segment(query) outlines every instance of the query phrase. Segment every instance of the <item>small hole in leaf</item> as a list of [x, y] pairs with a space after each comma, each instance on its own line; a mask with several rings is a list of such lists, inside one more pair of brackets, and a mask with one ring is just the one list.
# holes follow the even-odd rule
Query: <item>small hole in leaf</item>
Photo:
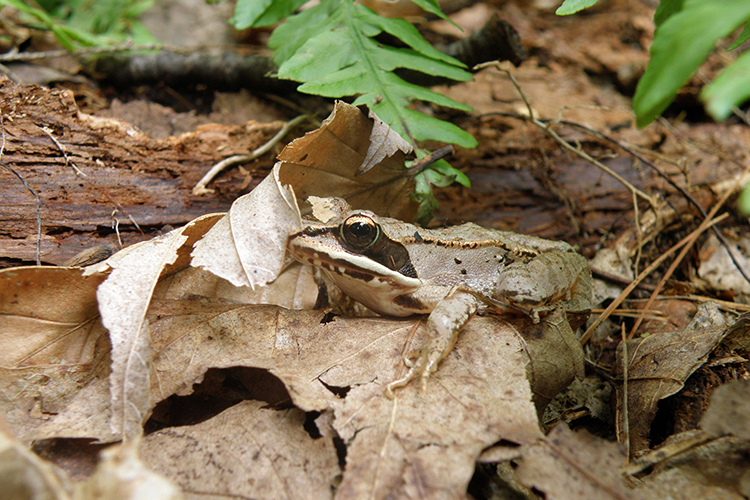
[[193, 386], [193, 393], [186, 396], [173, 395], [157, 404], [144, 428], [146, 435], [167, 427], [193, 425], [205, 421], [244, 400], [256, 400], [266, 402], [268, 406], [277, 409], [291, 407], [291, 399], [283, 383], [265, 369], [244, 367], [235, 367], [223, 369], [208, 369], [202, 382]]
[[321, 380], [320, 380], [323, 385], [333, 394], [340, 398], [344, 399], [351, 388], [351, 386], [341, 387], [330, 385]]
[[326, 324], [331, 322], [335, 320], [336, 315], [331, 312], [327, 312], [323, 317], [320, 322], [322, 324]]
[[102, 444], [93, 439], [73, 438], [51, 438], [34, 441], [31, 448], [33, 452], [70, 473], [73, 480], [81, 480], [91, 476], [99, 462], [101, 451], [115, 443]]
[[311, 411], [306, 413], [306, 417], [303, 426], [307, 432], [313, 439], [317, 439], [323, 436], [322, 435], [315, 421], [322, 412], [315, 411]]
[[339, 466], [344, 470], [346, 463], [347, 449], [343, 439], [337, 436], [334, 436], [333, 441], [335, 447], [337, 452], [337, 456], [339, 461]]

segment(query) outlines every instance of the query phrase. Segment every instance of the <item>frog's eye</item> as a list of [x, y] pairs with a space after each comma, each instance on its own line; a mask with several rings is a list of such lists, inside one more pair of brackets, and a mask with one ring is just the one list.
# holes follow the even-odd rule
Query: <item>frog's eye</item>
[[379, 225], [370, 218], [362, 215], [352, 215], [345, 220], [341, 225], [341, 235], [345, 242], [352, 247], [363, 250], [373, 245], [378, 239], [380, 232]]

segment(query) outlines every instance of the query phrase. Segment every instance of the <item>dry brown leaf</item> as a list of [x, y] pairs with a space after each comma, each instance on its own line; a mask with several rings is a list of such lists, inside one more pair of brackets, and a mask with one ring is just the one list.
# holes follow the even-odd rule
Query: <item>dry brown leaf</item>
[[728, 290], [737, 294], [750, 295], [750, 285], [736, 267], [740, 266], [744, 269], [750, 269], [750, 261], [747, 257], [750, 246], [750, 241], [747, 237], [736, 240], [730, 240], [728, 244], [732, 252], [731, 256], [728, 247], [720, 243], [717, 237], [712, 234], [701, 249], [701, 261], [698, 271], [698, 276], [704, 280], [715, 290]]
[[657, 449], [633, 462], [628, 468], [631, 474], [638, 475], [646, 471], [651, 472], [642, 478], [644, 489], [658, 499], [679, 492], [679, 498], [741, 499], [750, 495], [750, 428], [748, 401], [750, 393], [750, 380], [734, 380], [718, 387], [711, 396], [710, 404], [700, 423], [701, 431], [690, 431], [671, 436]]
[[[337, 493], [337, 498], [466, 498], [466, 489], [480, 451], [500, 440], [521, 444], [530, 442], [540, 435], [526, 375], [526, 360], [514, 324], [491, 318], [481, 318], [472, 322], [462, 333], [454, 351], [442, 363], [437, 373], [430, 381], [426, 392], [420, 395], [417, 383], [397, 392], [394, 401], [382, 397], [382, 382], [373, 378], [367, 353], [363, 351], [339, 366], [333, 366], [321, 377], [327, 385], [351, 388], [344, 398], [330, 400], [335, 413], [334, 427], [347, 444], [347, 464], [343, 480]], [[399, 355], [386, 352], [388, 366], [395, 376], [403, 368]]]
[[[106, 278], [106, 274], [84, 276], [82, 270], [74, 268], [26, 267], [0, 271], [0, 374], [0, 406], [4, 419], [18, 439], [24, 442], [51, 436], [112, 436], [100, 426], [107, 421], [108, 390], [106, 386], [109, 346], [107, 334], [100, 322], [95, 299], [96, 287]], [[67, 412], [74, 417], [59, 425], [58, 419]]]
[[738, 318], [728, 329], [727, 335], [721, 343], [730, 351], [738, 352], [746, 357], [750, 354], [750, 313], [745, 313]]
[[99, 315], [95, 300], [96, 288], [105, 279], [106, 275], [84, 277], [81, 268], [24, 267], [0, 270], [0, 316], [2, 323], [2, 348], [0, 352], [0, 366], [7, 368], [17, 368], [52, 364], [66, 365], [90, 361], [93, 349], [90, 334]]
[[152, 382], [153, 400], [163, 399], [174, 393], [187, 394], [208, 367], [250, 366], [267, 369], [284, 382], [296, 406], [306, 411], [334, 411], [332, 426], [347, 445], [347, 466], [339, 498], [353, 498], [368, 490], [380, 498], [412, 490], [450, 491], [462, 498], [480, 452], [500, 439], [521, 444], [530, 442], [541, 436], [527, 378], [527, 358], [516, 329], [527, 321], [522, 318], [476, 318], [465, 328], [454, 351], [443, 362], [423, 395], [414, 383], [397, 392], [395, 401], [385, 398], [384, 386], [404, 373], [402, 352], [409, 349], [409, 339], [419, 319], [396, 320], [384, 318], [339, 318], [325, 323], [322, 311], [291, 311], [270, 306], [248, 306], [225, 303], [154, 300], [150, 312], [155, 355]]
[[669, 499], [730, 500], [746, 500], [748, 491], [745, 495], [715, 484], [707, 484], [701, 474], [696, 474], [696, 467], [689, 466], [684, 468], [672, 468], [645, 478], [643, 486], [638, 490], [647, 498], [656, 500]]
[[38, 499], [51, 500], [70, 500], [72, 488], [68, 480], [50, 464], [41, 459], [22, 445], [14, 441], [0, 431], [0, 486], [3, 498], [18, 500], [34, 500]]
[[626, 463], [626, 458], [618, 444], [605, 441], [584, 431], [573, 433], [565, 424], [558, 424], [544, 439], [523, 448], [517, 472], [523, 483], [543, 492], [548, 500], [562, 500], [573, 499], [622, 500], [643, 498], [640, 494], [627, 488], [618, 469]]
[[314, 308], [319, 291], [312, 267], [293, 262], [283, 270], [277, 279], [267, 285], [253, 289], [246, 287], [236, 287], [227, 281], [205, 270], [192, 267], [185, 268], [171, 275], [161, 278], [154, 291], [153, 298], [176, 300], [203, 297], [215, 299], [222, 299], [244, 304], [269, 304], [297, 310]]
[[367, 172], [387, 158], [392, 157], [396, 152], [409, 153], [413, 151], [412, 145], [404, 139], [374, 113], [370, 109], [368, 116], [373, 122], [369, 138], [369, 145], [362, 162], [356, 170], [356, 174], [360, 175]]
[[[418, 204], [408, 196], [414, 189], [414, 184], [404, 168], [404, 140], [394, 132], [372, 127], [375, 121], [358, 108], [338, 101], [332, 114], [324, 122], [322, 127], [290, 143], [277, 158], [281, 163], [279, 178], [283, 185], [292, 185], [299, 200], [305, 200], [311, 196], [344, 198], [354, 209], [369, 209], [381, 215], [408, 221], [414, 220]], [[393, 153], [379, 163], [378, 167], [356, 176], [359, 166], [369, 166], [377, 155], [376, 150]]]
[[167, 429], [156, 432], [144, 438], [140, 450], [145, 462], [154, 470], [169, 477], [183, 488], [188, 498], [222, 497], [276, 499], [331, 499], [334, 479], [340, 472], [336, 450], [331, 439], [313, 439], [304, 429], [305, 413], [295, 408], [279, 411], [263, 407], [264, 403], [256, 401], [245, 401], [200, 424]]
[[[534, 402], [541, 415], [548, 403], [575, 378], [583, 379], [584, 373], [584, 354], [565, 312], [560, 309], [556, 309], [543, 318], [540, 324], [536, 324], [529, 318], [523, 317], [519, 319], [519, 331], [526, 341], [525, 345], [529, 356], [528, 376], [534, 390]], [[574, 325], [577, 330], [579, 325]]]
[[[628, 341], [628, 404], [629, 434], [631, 454], [648, 448], [651, 423], [656, 413], [658, 401], [680, 390], [688, 376], [705, 363], [709, 354], [721, 341], [727, 333], [727, 326], [724, 318], [715, 303], [707, 302], [699, 306], [698, 311], [688, 326], [682, 331], [657, 334], [645, 338]], [[628, 438], [624, 424], [623, 395], [623, 384], [617, 384], [617, 425], [618, 439], [622, 442]], [[622, 377], [623, 356], [621, 344], [617, 352], [618, 375]]]
[[692, 498], [724, 500], [746, 499], [750, 493], [750, 460], [748, 454], [750, 443], [747, 439], [732, 436], [714, 437], [701, 431], [693, 430], [670, 436], [662, 445], [634, 461], [625, 468], [627, 472], [639, 478], [639, 489], [646, 497], [658, 500], [666, 498]]
[[717, 437], [725, 435], [731, 435], [745, 439], [750, 440], [750, 380], [734, 380], [718, 387], [711, 396], [710, 404], [703, 416], [700, 423], [700, 428], [710, 435]]

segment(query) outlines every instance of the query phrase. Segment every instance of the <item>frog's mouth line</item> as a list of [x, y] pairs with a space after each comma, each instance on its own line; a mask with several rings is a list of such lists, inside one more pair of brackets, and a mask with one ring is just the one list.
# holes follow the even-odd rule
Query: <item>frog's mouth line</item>
[[[416, 276], [416, 271], [412, 272], [413, 277], [384, 265], [366, 256], [344, 250], [347, 254], [346, 258], [333, 257], [334, 252], [323, 242], [308, 239], [301, 244], [292, 240], [289, 245], [289, 250], [294, 258], [302, 262], [321, 268], [330, 273], [357, 280], [364, 283], [369, 283], [374, 280], [390, 283], [394, 288], [410, 288], [415, 286]], [[343, 252], [339, 247], [338, 252]]]

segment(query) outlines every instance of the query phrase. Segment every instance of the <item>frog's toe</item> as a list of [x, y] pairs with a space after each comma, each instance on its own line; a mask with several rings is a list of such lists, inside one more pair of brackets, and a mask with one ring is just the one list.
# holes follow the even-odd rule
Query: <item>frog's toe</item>
[[415, 350], [410, 352], [403, 355], [402, 358], [404, 364], [407, 368], [412, 369], [420, 363], [420, 359], [422, 355], [419, 350]]
[[430, 374], [426, 371], [421, 374], [420, 379], [420, 391], [421, 393], [425, 393], [427, 388], [427, 384], [429, 379]]
[[405, 376], [399, 379], [393, 381], [386, 385], [385, 394], [388, 399], [393, 399], [395, 390], [405, 386], [417, 375], [417, 371], [413, 366]]
[[[394, 395], [394, 390], [406, 386], [412, 380], [418, 377], [424, 379], [426, 373], [428, 378], [430, 373], [435, 370], [430, 370], [431, 364], [424, 352], [416, 351], [416, 355], [402, 357], [404, 362], [409, 371], [401, 378], [393, 381], [386, 386], [386, 396], [391, 400]], [[420, 387], [422, 387], [426, 384], [425, 380]]]

